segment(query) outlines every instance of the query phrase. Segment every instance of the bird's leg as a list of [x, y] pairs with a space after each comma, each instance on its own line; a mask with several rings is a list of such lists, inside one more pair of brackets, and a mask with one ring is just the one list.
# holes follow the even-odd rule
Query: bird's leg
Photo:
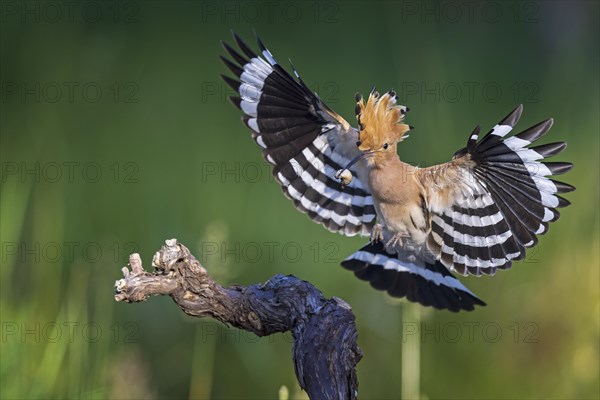
[[383, 232], [382, 234], [383, 227], [380, 223], [376, 223], [373, 227], [370, 238], [371, 243], [376, 243], [383, 240]]
[[386, 249], [391, 249], [393, 250], [397, 245], [401, 247], [403, 243], [402, 239], [403, 235], [401, 233], [397, 233], [385, 244]]

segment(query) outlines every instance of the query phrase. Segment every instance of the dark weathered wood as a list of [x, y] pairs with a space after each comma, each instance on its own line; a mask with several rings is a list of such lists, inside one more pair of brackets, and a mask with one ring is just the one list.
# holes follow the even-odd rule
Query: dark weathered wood
[[144, 271], [139, 254], [130, 255], [130, 269], [123, 267], [124, 278], [115, 282], [116, 301], [135, 302], [144, 301], [151, 295], [170, 295], [176, 303], [186, 314], [197, 317], [210, 316], [226, 324], [263, 336], [279, 332], [293, 332], [293, 360], [297, 377], [300, 385], [312, 399], [356, 399], [358, 386], [355, 368], [363, 355], [356, 342], [357, 336], [354, 316], [349, 305], [338, 298], [326, 299], [318, 289], [308, 282], [290, 276], [276, 275], [265, 283], [245, 287], [235, 286], [224, 288], [214, 282], [207, 272], [185, 246], [173, 239], [168, 241], [153, 258], [154, 273]]

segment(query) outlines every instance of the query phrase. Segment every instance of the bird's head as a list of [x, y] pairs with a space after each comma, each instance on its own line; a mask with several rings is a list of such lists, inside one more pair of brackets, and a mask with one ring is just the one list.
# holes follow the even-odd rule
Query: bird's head
[[397, 105], [395, 92], [391, 91], [381, 96], [374, 90], [372, 90], [367, 100], [363, 100], [362, 95], [357, 94], [356, 99], [356, 117], [358, 122], [359, 134], [359, 139], [356, 144], [361, 153], [357, 158], [355, 162], [363, 158], [367, 158], [369, 164], [375, 165], [390, 157], [397, 157], [397, 144], [409, 136], [405, 134], [413, 128], [402, 122], [407, 111], [407, 107]]

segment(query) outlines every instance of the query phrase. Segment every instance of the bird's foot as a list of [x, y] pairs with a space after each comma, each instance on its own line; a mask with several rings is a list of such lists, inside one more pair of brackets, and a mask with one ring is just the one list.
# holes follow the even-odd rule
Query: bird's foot
[[401, 234], [396, 234], [386, 243], [385, 247], [388, 249], [392, 250], [397, 246], [401, 246], [403, 245], [402, 236]]
[[373, 226], [373, 227], [370, 238], [370, 242], [373, 244], [383, 240], [383, 235], [382, 230], [383, 232], [383, 226], [378, 223]]

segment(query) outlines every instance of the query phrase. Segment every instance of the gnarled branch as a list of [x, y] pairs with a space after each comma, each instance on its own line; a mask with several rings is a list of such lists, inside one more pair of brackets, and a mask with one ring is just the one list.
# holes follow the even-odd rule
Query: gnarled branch
[[131, 272], [126, 266], [122, 269], [124, 277], [115, 283], [117, 301], [134, 302], [144, 301], [151, 295], [169, 295], [186, 314], [197, 317], [210, 316], [226, 324], [263, 336], [279, 332], [291, 331], [293, 337], [293, 360], [298, 381], [311, 399], [356, 399], [358, 386], [355, 367], [362, 357], [362, 353], [356, 342], [357, 336], [354, 316], [349, 305], [339, 298], [326, 299], [318, 289], [308, 282], [290, 276], [276, 275], [265, 283], [245, 287], [239, 286], [223, 287], [214, 282], [207, 272], [185, 246], [171, 238], [155, 255], [153, 261], [154, 272], [144, 272], [139, 254], [131, 254], [130, 259]]

